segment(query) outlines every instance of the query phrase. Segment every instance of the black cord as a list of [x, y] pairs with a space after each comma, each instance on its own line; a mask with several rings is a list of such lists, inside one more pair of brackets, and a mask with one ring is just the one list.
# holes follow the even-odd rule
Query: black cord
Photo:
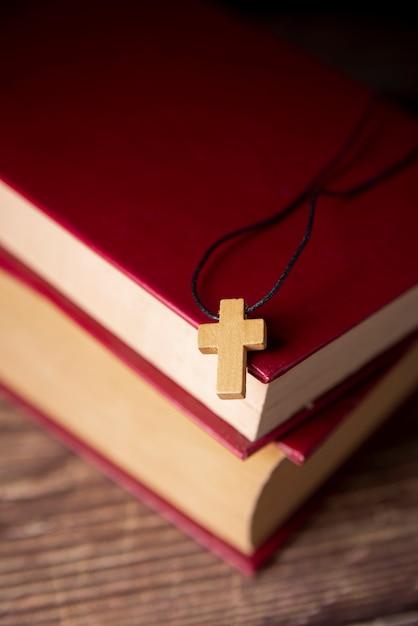
[[206, 251], [197, 265], [192, 277], [191, 288], [193, 299], [202, 312], [211, 319], [218, 321], [219, 315], [212, 313], [202, 302], [198, 294], [197, 287], [198, 279], [203, 268], [210, 257], [216, 249], [231, 239], [252, 231], [261, 230], [274, 225], [289, 215], [305, 201], [310, 197], [308, 220], [304, 234], [298, 246], [278, 280], [269, 292], [253, 305], [246, 307], [246, 313], [251, 313], [269, 301], [279, 290], [288, 276], [308, 242], [312, 231], [318, 197], [322, 195], [336, 197], [351, 197], [361, 193], [382, 182], [408, 166], [418, 158], [418, 146], [373, 177], [351, 188], [343, 190], [332, 190], [322, 186], [326, 178], [332, 175], [336, 167], [343, 159], [355, 143], [372, 115], [376, 104], [376, 99], [374, 96], [340, 150], [336, 154], [319, 172], [302, 191], [296, 198], [278, 212], [267, 218], [225, 234], [213, 243]]

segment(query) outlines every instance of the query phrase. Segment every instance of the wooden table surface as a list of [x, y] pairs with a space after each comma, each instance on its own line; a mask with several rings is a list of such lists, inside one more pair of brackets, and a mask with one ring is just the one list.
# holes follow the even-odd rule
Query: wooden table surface
[[0, 535], [0, 622], [1, 626], [168, 625], [184, 626], [205, 625], [329, 625], [366, 623], [382, 626], [410, 626], [418, 623], [418, 456], [417, 407], [392, 420], [350, 463], [341, 480], [306, 526], [277, 555], [253, 580], [243, 577], [123, 491], [5, 403], [0, 403], [0, 480], [1, 502]]
[[[351, 461], [342, 478], [313, 517], [253, 580], [240, 575], [116, 486], [31, 423], [26, 417], [0, 398], [0, 626], [61, 626], [232, 625], [338, 625], [411, 626], [418, 623], [418, 409], [412, 407], [397, 416]], [[418, 106], [417, 48], [418, 28], [412, 20], [403, 21], [400, 16], [371, 21], [368, 15], [276, 15], [262, 17], [265, 26], [309, 48], [373, 85], [414, 107]]]

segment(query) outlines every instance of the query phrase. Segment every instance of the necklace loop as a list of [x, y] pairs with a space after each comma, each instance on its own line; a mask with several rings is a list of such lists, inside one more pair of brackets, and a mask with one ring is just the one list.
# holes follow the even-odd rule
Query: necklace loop
[[213, 243], [205, 252], [196, 267], [192, 276], [191, 287], [192, 296], [199, 309], [209, 318], [215, 321], [219, 321], [219, 315], [212, 312], [204, 305], [198, 293], [197, 285], [200, 274], [211, 256], [218, 248], [233, 238], [238, 237], [252, 231], [260, 231], [279, 223], [298, 208], [305, 200], [310, 199], [307, 224], [302, 239], [279, 278], [270, 291], [254, 304], [244, 308], [246, 313], [251, 313], [269, 301], [280, 289], [290, 273], [308, 242], [312, 232], [318, 197], [322, 195], [336, 197], [350, 197], [366, 191], [407, 167], [418, 158], [418, 146], [414, 147], [411, 151], [374, 176], [353, 187], [343, 190], [333, 190], [323, 186], [333, 175], [336, 168], [354, 145], [372, 116], [377, 103], [377, 99], [374, 95], [343, 145], [330, 161], [325, 165], [305, 188], [286, 206], [267, 218], [237, 229], [222, 236]]

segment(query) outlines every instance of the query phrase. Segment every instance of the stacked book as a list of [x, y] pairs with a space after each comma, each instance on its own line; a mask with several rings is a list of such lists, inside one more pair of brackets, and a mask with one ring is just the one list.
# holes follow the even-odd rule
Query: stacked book
[[[388, 102], [370, 103], [367, 89], [289, 45], [252, 28], [217, 6], [196, 2], [113, 5], [92, 0], [88, 2], [35, 3], [2, 21], [0, 57], [8, 60], [0, 87], [0, 378], [2, 391], [45, 427], [214, 552], [246, 573], [256, 570], [312, 510], [319, 489], [380, 424], [415, 391], [418, 385], [418, 346], [413, 339], [418, 326], [418, 166], [411, 156], [418, 142], [418, 122]], [[245, 398], [224, 400], [216, 395], [217, 355], [198, 351], [198, 325], [209, 322], [191, 294], [191, 278], [204, 253], [221, 237], [285, 210], [285, 218], [226, 241], [211, 255], [199, 278], [199, 295], [209, 310], [217, 313], [221, 298], [242, 298], [250, 305], [272, 289], [305, 233], [311, 194], [326, 188], [319, 199], [310, 240], [278, 292], [256, 313], [267, 321], [267, 350], [248, 352]]]

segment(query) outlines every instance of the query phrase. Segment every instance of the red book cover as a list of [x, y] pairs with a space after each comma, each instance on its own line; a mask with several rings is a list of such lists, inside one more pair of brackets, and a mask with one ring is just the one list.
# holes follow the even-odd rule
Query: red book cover
[[[0, 38], [0, 57], [7, 60], [0, 87], [0, 177], [9, 185], [88, 248], [195, 329], [205, 318], [192, 299], [190, 284], [192, 274], [204, 251], [223, 234], [269, 216], [296, 197], [342, 146], [370, 100], [369, 91], [309, 56], [261, 31], [253, 30], [219, 8], [205, 3], [110, 3], [88, 2], [37, 3], [4, 22]], [[256, 379], [266, 384], [279, 378], [416, 286], [418, 271], [416, 239], [418, 216], [417, 164], [354, 198], [320, 198], [312, 239], [279, 293], [260, 312], [268, 325], [268, 350], [249, 354], [249, 370]], [[306, 203], [280, 224], [236, 241], [217, 253], [203, 274], [200, 289], [206, 305], [215, 312], [221, 297], [243, 297], [249, 305], [267, 293], [283, 270], [306, 228]], [[339, 190], [368, 179], [410, 150], [418, 140], [417, 122], [385, 102], [377, 108], [356, 144], [328, 183]], [[0, 244], [33, 269], [31, 254], [45, 247], [29, 227], [16, 251], [9, 229], [10, 213], [0, 207]], [[57, 290], [71, 272], [73, 258], [63, 258], [54, 250], [48, 267], [59, 268], [55, 284], [47, 273], [39, 274]], [[89, 277], [91, 289], [100, 289], [123, 310], [124, 298], [93, 273]], [[416, 307], [411, 307], [405, 329], [391, 323], [395, 343], [416, 327]], [[142, 326], [141, 310], [130, 310], [132, 327]], [[86, 319], [104, 325], [92, 312], [85, 309]], [[120, 336], [111, 325], [106, 329], [126, 343], [122, 327]], [[250, 439], [257, 440], [264, 434], [253, 428]], [[105, 315], [108, 306], [99, 302], [98, 309]], [[167, 374], [175, 379], [177, 367]]]

